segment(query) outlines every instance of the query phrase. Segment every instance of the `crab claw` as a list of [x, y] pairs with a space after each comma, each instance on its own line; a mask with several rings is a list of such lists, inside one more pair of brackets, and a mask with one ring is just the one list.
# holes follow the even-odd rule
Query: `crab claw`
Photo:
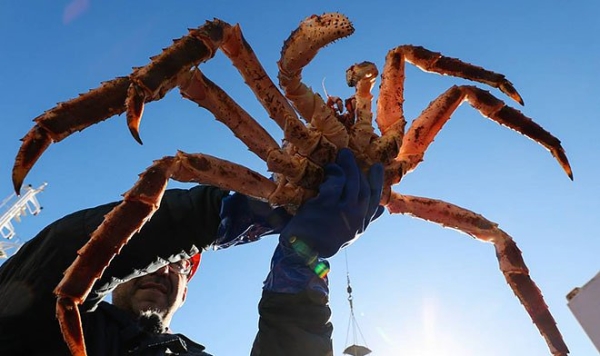
[[[378, 71], [374, 63], [366, 61], [353, 65], [346, 71], [346, 82], [349, 87], [355, 87], [361, 80], [365, 79], [369, 80], [371, 87], [374, 82], [378, 74]], [[370, 91], [370, 87], [366, 90]]]
[[354, 31], [352, 24], [346, 16], [338, 13], [326, 13], [321, 16], [315, 15], [309, 17], [302, 22], [297, 30], [295, 30], [285, 42], [281, 52], [281, 58], [278, 63], [281, 73], [286, 76], [301, 70], [305, 66], [315, 57], [319, 49], [336, 40], [351, 35]]
[[23, 142], [16, 156], [12, 177], [15, 190], [17, 195], [25, 178], [33, 166], [50, 144], [58, 142], [75, 132], [81, 131], [92, 125], [124, 112], [125, 108], [124, 104], [130, 82], [129, 77], [118, 77], [112, 80], [103, 82], [101, 86], [68, 101], [60, 103], [55, 107], [45, 112], [34, 119], [36, 125], [20, 140]]
[[126, 110], [127, 124], [130, 132], [134, 138], [139, 144], [143, 144], [139, 134], [139, 127], [141, 119], [143, 114], [146, 97], [143, 90], [136, 85], [135, 83], [131, 83], [128, 89], [126, 103]]
[[16, 158], [12, 173], [13, 186], [17, 195], [20, 195], [20, 189], [25, 178], [37, 160], [53, 141], [49, 133], [43, 128], [37, 125], [30, 130], [22, 140], [23, 144], [20, 148]]
[[505, 80], [499, 83], [498, 87], [501, 91], [512, 99], [519, 103], [519, 104], [524, 105], [524, 101], [511, 82], [505, 79]]

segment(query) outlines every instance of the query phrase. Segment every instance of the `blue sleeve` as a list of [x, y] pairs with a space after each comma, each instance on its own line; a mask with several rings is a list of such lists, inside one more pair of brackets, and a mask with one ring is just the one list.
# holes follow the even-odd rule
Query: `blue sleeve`
[[217, 233], [217, 238], [211, 246], [215, 249], [222, 249], [237, 245], [256, 241], [267, 235], [279, 233], [287, 223], [291, 217], [283, 208], [272, 208], [268, 203], [251, 198], [239, 193], [235, 193], [224, 198], [221, 205], [220, 216], [221, 221]]

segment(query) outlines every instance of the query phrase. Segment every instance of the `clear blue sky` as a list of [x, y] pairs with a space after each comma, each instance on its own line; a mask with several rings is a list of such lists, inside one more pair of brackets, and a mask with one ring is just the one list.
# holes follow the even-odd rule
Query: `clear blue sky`
[[[562, 140], [576, 176], [572, 183], [547, 151], [533, 142], [482, 117], [468, 105], [461, 106], [428, 150], [424, 162], [395, 189], [399, 192], [445, 200], [483, 214], [513, 236], [521, 248], [532, 275], [543, 292], [573, 355], [594, 355], [596, 350], [566, 306], [565, 295], [573, 288], [584, 284], [598, 272], [600, 191], [598, 161], [600, 149], [600, 91], [597, 84], [600, 76], [599, 4], [595, 2], [523, 1], [484, 2], [472, 0], [413, 2], [294, 1], [223, 1], [139, 2], [76, 0], [46, 2], [38, 6], [23, 2], [3, 2], [0, 6], [0, 63], [2, 122], [0, 133], [0, 199], [11, 194], [11, 168], [22, 137], [31, 127], [33, 118], [57, 104], [141, 65], [189, 29], [215, 17], [240, 25], [271, 77], [276, 77], [276, 64], [283, 41], [302, 19], [314, 13], [341, 11], [353, 21], [357, 33], [323, 50], [304, 72], [305, 81], [319, 91], [324, 77], [328, 93], [348, 98], [353, 92], [343, 84], [346, 67], [367, 59], [382, 67], [387, 50], [401, 44], [416, 44], [500, 72], [513, 82], [525, 100], [524, 112]], [[385, 214], [347, 251], [358, 322], [374, 355], [444, 356], [449, 355], [548, 355], [547, 346], [501, 276], [492, 246], [451, 230], [405, 216]], [[75, 210], [119, 199], [153, 160], [180, 150], [208, 153], [238, 162], [266, 174], [266, 166], [208, 114], [173, 91], [163, 101], [147, 105], [141, 128], [142, 147], [131, 138], [123, 117], [115, 117], [49, 148], [25, 181], [34, 185], [50, 183], [40, 198], [45, 208], [42, 214], [16, 225], [20, 241], [26, 241], [47, 224]], [[247, 355], [257, 328], [257, 304], [276, 238], [271, 239], [226, 251], [206, 253], [200, 272], [191, 284], [188, 301], [174, 322], [174, 328], [205, 344], [214, 355]], [[277, 137], [281, 136], [225, 57], [221, 54], [203, 67], [205, 73], [225, 89]], [[407, 70], [405, 111], [408, 119], [415, 118], [428, 103], [453, 84], [462, 84], [462, 80], [424, 73], [411, 66]], [[332, 258], [331, 289], [336, 354], [340, 356], [345, 345], [349, 314], [344, 253]], [[506, 101], [497, 90], [491, 92]], [[183, 186], [172, 181], [170, 187]]]

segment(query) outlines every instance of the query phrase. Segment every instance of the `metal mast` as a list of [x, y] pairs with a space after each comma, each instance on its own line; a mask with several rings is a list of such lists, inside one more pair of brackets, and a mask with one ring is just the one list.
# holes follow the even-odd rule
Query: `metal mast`
[[40, 187], [34, 188], [29, 184], [25, 189], [25, 193], [18, 197], [16, 201], [12, 201], [16, 196], [15, 192], [0, 203], [0, 209], [6, 209], [0, 217], [0, 258], [7, 258], [8, 254], [7, 250], [20, 247], [19, 243], [6, 241], [13, 239], [16, 234], [13, 221], [20, 222], [22, 216], [24, 216], [28, 213], [34, 216], [40, 213], [42, 209], [39, 202], [36, 197], [37, 194], [44, 190], [48, 183], [43, 183]]

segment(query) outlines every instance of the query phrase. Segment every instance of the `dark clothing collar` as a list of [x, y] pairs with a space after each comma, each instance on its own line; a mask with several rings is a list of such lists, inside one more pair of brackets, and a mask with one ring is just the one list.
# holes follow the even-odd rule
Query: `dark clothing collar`
[[[109, 303], [105, 302], [101, 302], [98, 306], [98, 310], [94, 314], [100, 313], [105, 315], [118, 325], [119, 341], [128, 355], [171, 355], [206, 356], [211, 356], [203, 350], [205, 350], [204, 346], [193, 341], [181, 334], [162, 333], [158, 334], [152, 333], [145, 331], [139, 323], [128, 314]], [[92, 335], [86, 335], [87, 338]], [[109, 320], [104, 320], [104, 323]]]

